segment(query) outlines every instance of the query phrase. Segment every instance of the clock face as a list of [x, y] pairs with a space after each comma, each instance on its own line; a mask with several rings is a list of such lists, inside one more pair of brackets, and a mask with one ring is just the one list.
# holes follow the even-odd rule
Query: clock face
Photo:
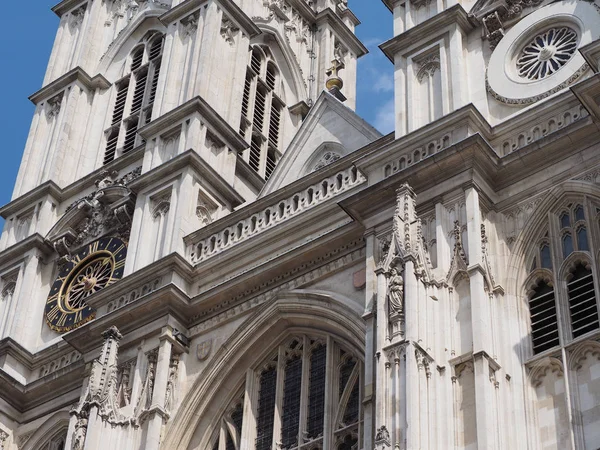
[[114, 283], [122, 277], [127, 253], [127, 246], [125, 242], [117, 238], [105, 237], [90, 244], [72, 256], [70, 261], [61, 268], [53, 285], [46, 303], [45, 312], [46, 321], [51, 329], [62, 333], [76, 328], [91, 320], [95, 317], [95, 311], [86, 304], [86, 299], [93, 294]]

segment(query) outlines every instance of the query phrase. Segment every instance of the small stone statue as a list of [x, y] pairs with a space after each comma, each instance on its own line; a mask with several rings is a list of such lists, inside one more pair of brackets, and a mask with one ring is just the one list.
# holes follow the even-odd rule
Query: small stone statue
[[85, 441], [87, 431], [88, 421], [87, 417], [83, 414], [78, 420], [76, 424], [74, 433], [73, 438], [73, 450], [83, 450]]
[[389, 309], [390, 315], [396, 315], [403, 314], [404, 310], [404, 281], [402, 276], [398, 272], [397, 268], [392, 268], [390, 274], [390, 278], [388, 287]]

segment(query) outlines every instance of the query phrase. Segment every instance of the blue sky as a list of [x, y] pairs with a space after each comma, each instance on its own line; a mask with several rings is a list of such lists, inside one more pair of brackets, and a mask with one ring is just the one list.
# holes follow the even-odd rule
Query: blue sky
[[[6, 204], [10, 199], [24, 148], [34, 109], [28, 97], [40, 88], [58, 24], [58, 19], [50, 9], [59, 0], [36, 0], [24, 8], [22, 2], [9, 2], [4, 0], [3, 11], [5, 17], [11, 17], [4, 24], [4, 38], [0, 46], [0, 59], [3, 68], [0, 72], [0, 85], [4, 86], [3, 106], [0, 110], [0, 130], [2, 138], [0, 173], [0, 205]], [[371, 52], [359, 61], [357, 112], [384, 134], [393, 130], [393, 66], [378, 48], [379, 44], [392, 37], [392, 15], [380, 0], [349, 0], [349, 6], [363, 23], [357, 29], [357, 35]]]

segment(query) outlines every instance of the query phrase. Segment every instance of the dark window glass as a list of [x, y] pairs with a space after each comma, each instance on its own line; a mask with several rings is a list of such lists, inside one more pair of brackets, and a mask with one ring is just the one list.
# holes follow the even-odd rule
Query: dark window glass
[[539, 353], [555, 346], [559, 344], [559, 340], [557, 316], [554, 289], [545, 282], [541, 281], [535, 289], [529, 300], [530, 313], [531, 317], [532, 336], [534, 353]]
[[569, 214], [565, 213], [564, 213], [560, 216], [561, 228], [566, 228], [570, 227], [570, 218]]
[[313, 350], [310, 360], [311, 367], [310, 368], [309, 400], [308, 405], [309, 409], [308, 414], [308, 425], [307, 430], [309, 438], [315, 438], [323, 434], [324, 422], [325, 392], [326, 366], [326, 346], [320, 345]]
[[595, 295], [594, 282], [591, 270], [580, 264], [576, 268], [567, 284], [568, 290], [572, 334], [574, 338], [582, 335], [588, 332], [599, 328], [599, 320]]
[[541, 248], [540, 252], [541, 258], [541, 267], [544, 268], [548, 269], [552, 269], [552, 262], [550, 249], [548, 245], [544, 244]]
[[567, 234], [563, 236], [563, 257], [565, 258], [569, 256], [573, 251], [573, 243], [571, 234]]
[[259, 398], [257, 416], [257, 427], [256, 450], [270, 450], [272, 444], [275, 406], [276, 388], [277, 372], [275, 368], [271, 368], [264, 371], [260, 377]]
[[575, 210], [575, 220], [577, 221], [581, 221], [585, 220], [584, 210], [582, 206], [580, 205], [578, 205]]
[[580, 227], [577, 232], [577, 240], [578, 250], [583, 251], [589, 251], [587, 232], [585, 227]]
[[302, 374], [302, 358], [297, 356], [287, 362], [285, 370], [285, 377], [281, 435], [283, 449], [296, 447], [298, 443], [301, 390]]

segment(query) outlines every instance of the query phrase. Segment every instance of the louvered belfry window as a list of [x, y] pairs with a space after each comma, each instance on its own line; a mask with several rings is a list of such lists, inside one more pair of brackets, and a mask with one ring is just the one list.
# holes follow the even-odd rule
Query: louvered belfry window
[[[220, 448], [221, 439], [225, 436], [226, 450], [240, 450], [240, 440], [236, 438], [243, 434], [242, 427], [247, 427], [245, 436], [254, 436], [255, 442], [251, 448], [258, 450], [270, 450], [277, 447], [283, 450], [323, 448], [324, 435], [328, 434], [336, 442], [355, 445], [361, 423], [360, 385], [362, 364], [332, 339], [303, 335], [287, 339], [262, 366], [250, 370], [256, 380], [254, 391], [244, 389], [244, 396], [249, 395], [252, 405], [250, 417], [236, 417], [227, 412], [221, 421], [221, 426], [213, 432], [210, 448]], [[330, 420], [326, 421], [326, 410], [332, 413]], [[334, 385], [336, 391], [325, 388]], [[233, 404], [241, 405], [239, 398]], [[228, 411], [237, 411], [233, 406]], [[330, 428], [325, 429], [326, 422]]]
[[105, 132], [106, 144], [103, 164], [111, 163], [114, 159], [127, 153], [143, 143], [141, 137], [137, 134], [137, 130], [151, 121], [160, 73], [164, 36], [156, 32], [151, 32], [134, 48], [130, 55], [126, 73], [122, 78], [115, 83], [115, 92], [113, 112], [110, 126]]
[[285, 104], [281, 97], [279, 78], [279, 71], [271, 53], [267, 47], [256, 45], [251, 48], [245, 81], [242, 102], [240, 128], [240, 133], [250, 144], [250, 149], [246, 151], [245, 158], [252, 169], [266, 180], [271, 176], [281, 155], [281, 138], [282, 116]]
[[[531, 264], [529, 303], [533, 350], [536, 354], [568, 344], [572, 340], [600, 329], [597, 294], [593, 268], [596, 263], [593, 248], [598, 249], [598, 243], [592, 242], [589, 231], [591, 226], [598, 226], [598, 217], [600, 217], [600, 209], [590, 198], [583, 201], [566, 204], [554, 217], [555, 227], [550, 226], [539, 243]], [[590, 214], [596, 216], [595, 220], [587, 220]], [[552, 230], [558, 230], [558, 234], [554, 236]]]

